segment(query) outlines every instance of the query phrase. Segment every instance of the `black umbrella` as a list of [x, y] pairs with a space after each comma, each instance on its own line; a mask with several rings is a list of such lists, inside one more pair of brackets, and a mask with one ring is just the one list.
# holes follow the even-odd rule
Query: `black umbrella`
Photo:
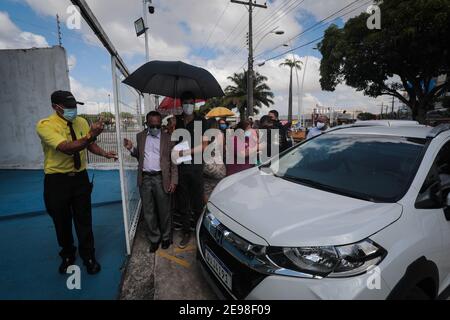
[[188, 91], [192, 92], [196, 98], [201, 98], [205, 99], [224, 95], [223, 91], [215, 78], [207, 70], [178, 61], [151, 61], [141, 66], [122, 82], [133, 87], [142, 93], [154, 94], [171, 97], [179, 97], [183, 92]]

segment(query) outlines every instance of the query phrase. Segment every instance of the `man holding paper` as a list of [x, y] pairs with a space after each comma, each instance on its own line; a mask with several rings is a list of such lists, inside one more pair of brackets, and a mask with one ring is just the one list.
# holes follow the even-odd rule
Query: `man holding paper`
[[152, 111], [147, 114], [146, 121], [147, 129], [137, 134], [137, 147], [133, 148], [133, 144], [129, 139], [124, 138], [124, 146], [130, 151], [132, 156], [138, 159], [138, 183], [143, 207], [144, 217], [149, 227], [150, 253], [156, 252], [161, 242], [162, 249], [168, 249], [172, 241], [171, 236], [170, 194], [175, 191], [178, 180], [178, 172], [177, 165], [171, 162], [171, 152], [174, 144], [171, 140], [170, 135], [161, 129], [161, 116], [157, 111]]
[[179, 158], [177, 160], [179, 172], [179, 184], [177, 190], [177, 206], [182, 218], [182, 227], [183, 235], [178, 247], [185, 248], [188, 244], [190, 240], [191, 230], [191, 221], [193, 212], [195, 222], [201, 214], [204, 205], [203, 200], [204, 189], [203, 174], [203, 152], [208, 144], [208, 139], [203, 135], [207, 128], [206, 120], [195, 116], [194, 111], [195, 102], [194, 95], [189, 92], [184, 92], [180, 97], [183, 109], [182, 115], [177, 118], [176, 125], [176, 129], [182, 129], [186, 130], [190, 137], [189, 141], [183, 141], [174, 148], [178, 151]]

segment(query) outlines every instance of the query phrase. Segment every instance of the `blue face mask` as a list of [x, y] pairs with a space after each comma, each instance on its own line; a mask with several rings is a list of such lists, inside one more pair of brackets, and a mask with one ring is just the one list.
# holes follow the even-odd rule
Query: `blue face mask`
[[222, 130], [224, 130], [228, 128], [227, 124], [222, 123], [222, 124], [219, 125], [219, 128]]
[[63, 112], [63, 117], [68, 121], [72, 122], [77, 116], [77, 108], [71, 108], [69, 109], [63, 109], [64, 113]]

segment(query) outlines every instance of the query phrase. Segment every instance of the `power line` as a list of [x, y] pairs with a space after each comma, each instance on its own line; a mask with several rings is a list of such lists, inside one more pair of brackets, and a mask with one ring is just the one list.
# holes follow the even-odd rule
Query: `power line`
[[[357, 2], [362, 1], [364, 0], [356, 0], [354, 1], [343, 8], [335, 12], [327, 17], [316, 23], [304, 30], [302, 32], [291, 38], [287, 41], [291, 41], [300, 37], [306, 33], [315, 29], [316, 29], [321, 26], [324, 26], [338, 19], [343, 17], [365, 5], [372, 2], [372, 0], [370, 0], [363, 4], [349, 11], [342, 15], [341, 15], [330, 21], [325, 23], [324, 22], [330, 18], [346, 9], [356, 3]], [[276, 50], [281, 47], [284, 46], [284, 42], [283, 44], [277, 46], [272, 49], [267, 50], [255, 56], [256, 57], [258, 57]]]
[[[297, 8], [304, 0], [303, 0], [298, 3], [292, 3], [286, 2], [281, 4], [277, 6], [274, 13], [271, 13], [271, 18], [269, 18], [269, 20], [273, 18], [277, 13], [282, 12], [280, 17], [276, 18], [276, 20], [269, 24], [272, 26], [277, 22], [283, 17]], [[231, 54], [236, 55], [240, 53], [246, 46], [245, 42], [243, 45], [232, 50]], [[269, 26], [263, 22], [263, 23], [259, 25], [260, 29], [257, 33], [261, 34], [260, 33], [260, 32], [266, 30]], [[290, 6], [295, 5], [294, 8]], [[225, 66], [229, 65], [227, 63]], [[256, 33], [255, 36], [257, 36]], [[266, 17], [268, 16], [267, 14]]]
[[[299, 37], [303, 34], [310, 30], [318, 25], [322, 24], [322, 23], [330, 18], [335, 15], [341, 12], [351, 6], [357, 2], [361, 1], [363, 0], [354, 0], [354, 1], [344, 7], [336, 12], [323, 19], [312, 26], [303, 31], [297, 35], [290, 39], [291, 41]], [[370, 2], [372, 2], [371, 0]]]
[[230, 2], [227, 2], [227, 4], [221, 14], [214, 27], [210, 33], [205, 43], [202, 47], [200, 51], [199, 55], [200, 57], [202, 53], [205, 48], [209, 42], [211, 37], [214, 33], [218, 25], [222, 19], [230, 4]]
[[292, 3], [284, 12], [280, 13], [280, 16], [278, 16], [274, 15], [275, 19], [271, 22], [267, 21], [266, 25], [261, 28], [260, 30], [255, 33], [255, 36], [258, 36], [262, 34], [266, 30], [270, 29], [284, 17], [295, 11], [305, 0], [300, 0], [302, 1]]
[[278, 5], [277, 7], [273, 8], [273, 12], [270, 12], [262, 18], [260, 22], [259, 20], [256, 24], [255, 30], [255, 34], [260, 31], [261, 28], [271, 20], [275, 17], [276, 17], [278, 13], [283, 11], [285, 7], [291, 4], [292, 2], [293, 1], [297, 1], [298, 0], [289, 0], [285, 2]]
[[320, 37], [315, 39], [309, 42], [299, 46], [293, 48], [277, 55], [265, 60], [264, 62], [266, 62], [272, 60], [273, 60], [279, 57], [287, 54], [294, 51], [311, 44], [324, 38], [324, 36], [322, 36]]

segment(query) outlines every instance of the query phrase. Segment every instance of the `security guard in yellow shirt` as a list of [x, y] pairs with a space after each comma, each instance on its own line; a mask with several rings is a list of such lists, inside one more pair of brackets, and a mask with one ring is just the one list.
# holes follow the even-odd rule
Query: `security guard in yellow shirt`
[[77, 104], [84, 104], [75, 100], [71, 92], [65, 91], [56, 91], [51, 96], [52, 107], [55, 112], [47, 118], [41, 120], [37, 123], [36, 130], [41, 140], [45, 158], [44, 163], [45, 178], [44, 183], [44, 200], [46, 208], [54, 223], [58, 242], [61, 248], [60, 255], [63, 260], [59, 268], [59, 273], [65, 273], [68, 267], [74, 264], [76, 257], [76, 250], [72, 233], [72, 221], [73, 219], [78, 240], [80, 256], [83, 260], [89, 274], [97, 274], [101, 268], [95, 257], [94, 240], [92, 228], [91, 203], [91, 195], [92, 187], [86, 170], [87, 158], [87, 150], [95, 154], [111, 159], [118, 159], [115, 152], [106, 152], [95, 143], [97, 137], [103, 130], [103, 124], [101, 120], [89, 126], [88, 122], [83, 117], [77, 117]]

